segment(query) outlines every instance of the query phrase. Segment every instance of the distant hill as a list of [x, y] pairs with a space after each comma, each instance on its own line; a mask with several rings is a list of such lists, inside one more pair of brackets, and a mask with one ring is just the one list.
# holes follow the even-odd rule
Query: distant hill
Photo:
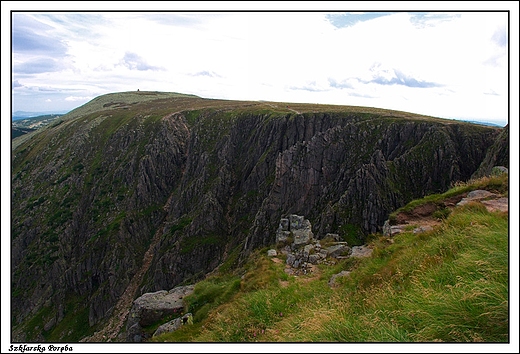
[[33, 117], [13, 117], [12, 124], [12, 131], [11, 138], [14, 139], [18, 137], [34, 131], [49, 124], [64, 115], [62, 114], [50, 114], [46, 115], [41, 115]]
[[487, 126], [498, 127], [504, 127], [505, 124], [500, 124], [489, 122], [480, 121], [468, 120], [463, 120], [466, 122], [470, 123], [483, 125]]
[[57, 111], [36, 112], [20, 111], [16, 111], [12, 113], [12, 121], [20, 120], [28, 118], [32, 118], [40, 116], [58, 115], [62, 115], [67, 113], [68, 111]]

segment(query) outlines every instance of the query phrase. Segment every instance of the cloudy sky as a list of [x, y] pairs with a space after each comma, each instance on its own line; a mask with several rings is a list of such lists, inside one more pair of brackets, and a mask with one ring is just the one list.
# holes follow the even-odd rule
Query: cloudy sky
[[340, 104], [387, 108], [446, 118], [488, 121], [506, 124], [508, 116], [508, 12], [305, 12], [300, 10], [292, 12], [178, 12], [13, 12], [11, 25], [12, 45], [12, 111], [47, 112], [66, 112], [99, 95], [120, 91], [149, 90], [188, 93], [209, 98]]
[[[258, 4], [215, 2], [197, 5], [193, 2], [78, 2], [18, 2], [2, 1], [2, 163], [10, 161], [10, 140], [7, 116], [16, 111], [43, 112], [66, 112], [101, 94], [120, 91], [149, 90], [188, 93], [210, 98], [341, 104], [387, 108], [447, 118], [474, 120], [504, 124], [508, 121], [508, 80], [511, 80], [511, 168], [517, 171], [518, 153], [518, 2], [412, 2], [309, 2], [299, 2], [297, 11], [271, 11], [292, 9], [297, 2]], [[9, 218], [9, 169], [2, 168], [2, 234], [9, 234]], [[513, 215], [518, 215], [518, 182], [510, 185], [513, 200], [510, 205]], [[237, 10], [238, 5], [271, 12], [200, 12], [204, 10]], [[9, 279], [9, 257], [2, 257], [2, 279]], [[4, 310], [2, 338], [8, 338], [9, 322], [8, 313]], [[93, 10], [113, 10], [133, 6], [124, 10], [156, 10], [156, 12], [101, 12]], [[478, 5], [480, 9], [511, 10], [509, 24], [507, 12], [471, 12]], [[511, 280], [518, 279], [518, 257], [512, 257], [513, 264]], [[511, 220], [511, 235], [518, 235], [518, 219]], [[2, 306], [9, 306], [9, 293], [2, 291]], [[3, 238], [2, 250], [9, 250], [9, 238]], [[518, 239], [513, 237], [511, 250], [518, 250]], [[411, 8], [415, 10], [434, 10], [434, 12], [400, 12]], [[385, 7], [385, 11], [370, 8], [374, 4]], [[174, 7], [177, 12], [164, 12], [165, 7]], [[68, 12], [48, 10], [60, 10], [65, 6], [73, 11]], [[90, 12], [74, 12], [74, 6]], [[517, 283], [511, 288], [518, 294]], [[407, 348], [397, 347], [398, 353]]]

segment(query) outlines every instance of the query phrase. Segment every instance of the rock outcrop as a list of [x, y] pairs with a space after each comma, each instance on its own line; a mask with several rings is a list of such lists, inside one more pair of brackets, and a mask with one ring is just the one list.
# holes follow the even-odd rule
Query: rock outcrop
[[488, 150], [482, 162], [475, 173], [472, 176], [472, 178], [477, 178], [493, 174], [493, 169], [499, 166], [499, 169], [505, 168], [509, 168], [509, 125], [507, 125], [499, 131], [493, 144]]
[[[170, 315], [181, 314], [185, 306], [183, 298], [193, 292], [195, 286], [191, 285], [189, 286], [179, 286], [169, 291], [163, 290], [152, 293], [145, 293], [134, 301], [132, 308], [129, 314], [126, 331], [127, 335], [127, 341], [132, 342], [140, 342], [147, 338], [143, 331], [143, 327], [149, 326]], [[160, 333], [173, 330], [173, 323], [161, 329]]]
[[296, 246], [307, 244], [311, 242], [314, 238], [310, 221], [306, 219], [302, 216], [296, 215], [290, 215], [288, 219], [286, 218], [281, 218], [279, 226], [276, 235], [276, 243], [285, 243], [291, 240], [293, 245]]
[[[371, 249], [365, 246], [358, 246], [350, 247], [347, 242], [341, 241], [341, 235], [328, 233], [321, 240], [315, 239], [312, 230], [312, 226], [310, 222], [302, 216], [293, 214], [286, 218], [281, 218], [276, 234], [277, 245], [280, 249], [280, 253], [286, 256], [286, 264], [290, 267], [285, 269], [290, 275], [307, 274], [311, 271], [312, 265], [325, 264], [331, 265], [336, 263], [338, 259], [343, 259], [349, 257], [368, 257], [373, 253]], [[278, 251], [271, 248], [268, 252], [269, 257], [277, 257]], [[295, 234], [304, 236], [298, 237], [294, 237]]]

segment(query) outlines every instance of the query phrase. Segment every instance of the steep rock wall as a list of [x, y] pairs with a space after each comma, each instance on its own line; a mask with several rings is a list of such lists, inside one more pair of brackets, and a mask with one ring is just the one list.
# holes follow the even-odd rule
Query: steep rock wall
[[[204, 125], [216, 121], [203, 119], [193, 127], [184, 177], [174, 193], [162, 240], [143, 291], [155, 291], [172, 287], [189, 277], [207, 273], [226, 260], [230, 253], [240, 250], [243, 257], [252, 249], [274, 243], [275, 233], [280, 217], [291, 214], [305, 215], [312, 223], [319, 239], [328, 233], [338, 233], [350, 241], [362, 243], [366, 234], [379, 231], [389, 213], [414, 198], [446, 190], [453, 181], [468, 179], [478, 166], [491, 142], [494, 132], [469, 125], [461, 129], [458, 124], [401, 120], [341, 114], [289, 114], [284, 116], [266, 115], [247, 115], [235, 117], [232, 124]], [[218, 129], [210, 140], [206, 129]]]
[[[135, 116], [130, 119], [94, 115], [82, 119], [63, 123], [34, 138], [34, 142], [13, 153], [13, 179], [12, 184], [13, 206], [12, 241], [13, 295], [12, 300], [14, 325], [31, 316], [41, 317], [42, 322], [58, 322], [80, 316], [92, 326], [105, 318], [139, 266], [150, 240], [166, 213], [161, 209], [180, 177], [185, 158], [185, 143], [190, 133], [183, 122], [173, 117], [165, 117], [152, 123], [142, 116]], [[30, 338], [19, 332], [19, 340], [44, 340], [41, 336]], [[31, 150], [39, 153], [32, 155]]]
[[334, 232], [350, 241], [362, 242], [365, 234], [378, 231], [390, 212], [412, 199], [447, 189], [452, 181], [468, 179], [481, 163], [496, 135], [496, 129], [439, 120], [411, 119], [341, 112], [310, 112], [301, 114], [273, 111], [242, 111], [230, 109], [180, 109], [149, 104], [146, 109], [122, 108], [79, 116], [57, 123], [26, 141], [13, 151], [12, 211], [13, 317], [16, 339], [23, 341], [55, 339], [74, 341], [89, 333], [111, 315], [115, 304], [141, 266], [144, 254], [157, 230], [162, 231], [151, 265], [135, 297], [147, 292], [167, 289], [199, 279], [226, 261], [243, 258], [254, 248], [273, 244], [280, 217], [292, 214], [303, 215], [310, 220], [317, 239]]

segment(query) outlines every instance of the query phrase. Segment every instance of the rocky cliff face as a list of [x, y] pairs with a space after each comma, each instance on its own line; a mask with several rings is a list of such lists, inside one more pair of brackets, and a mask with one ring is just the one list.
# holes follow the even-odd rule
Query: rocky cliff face
[[304, 215], [312, 223], [314, 236], [319, 239], [330, 233], [337, 233], [351, 244], [362, 244], [365, 234], [379, 231], [389, 213], [414, 198], [446, 190], [453, 181], [469, 179], [482, 162], [499, 131], [493, 128], [411, 115], [400, 112], [376, 110], [369, 112], [349, 107], [300, 105], [298, 113], [262, 103], [208, 100], [182, 95], [167, 96], [144, 92], [102, 96], [17, 145], [12, 154], [12, 314], [15, 340], [26, 341], [62, 340], [75, 341], [91, 333], [113, 314], [114, 305], [143, 265], [143, 258], [155, 234], [159, 239], [152, 246], [153, 260], [134, 298], [144, 293], [167, 289], [198, 279], [224, 262], [238, 261], [256, 247], [273, 244], [280, 218], [292, 214]]
[[483, 161], [477, 170], [472, 177], [477, 178], [491, 174], [493, 167], [497, 166], [501, 166], [509, 168], [509, 125], [506, 125], [500, 132], [497, 136], [492, 146], [488, 150], [486, 155]]

